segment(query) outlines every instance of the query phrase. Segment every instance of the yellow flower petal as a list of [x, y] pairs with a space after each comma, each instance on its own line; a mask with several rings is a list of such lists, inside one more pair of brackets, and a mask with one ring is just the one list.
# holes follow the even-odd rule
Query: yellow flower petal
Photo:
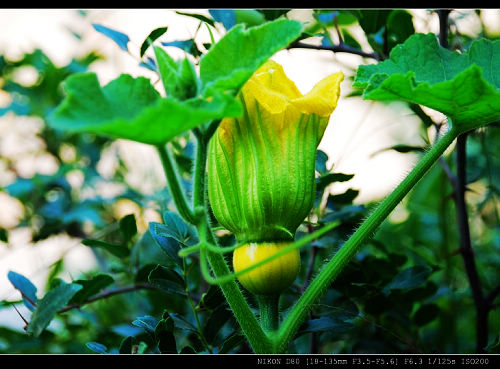
[[338, 72], [325, 78], [316, 84], [311, 91], [304, 96], [300, 98], [293, 100], [292, 103], [300, 112], [307, 114], [316, 114], [320, 116], [329, 116], [334, 110], [336, 108], [338, 99], [340, 95], [340, 84], [343, 80], [344, 76], [342, 72]]

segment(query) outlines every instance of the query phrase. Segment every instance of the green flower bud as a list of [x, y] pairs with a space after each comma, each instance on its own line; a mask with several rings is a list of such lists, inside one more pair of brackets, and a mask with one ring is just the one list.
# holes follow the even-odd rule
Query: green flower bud
[[208, 193], [213, 212], [220, 224], [233, 233], [240, 242], [290, 241], [298, 227], [311, 210], [315, 197], [315, 158], [317, 147], [322, 137], [340, 94], [340, 85], [344, 75], [340, 72], [329, 76], [317, 83], [308, 94], [302, 95], [293, 82], [287, 78], [281, 66], [270, 60], [260, 68], [244, 86], [239, 96], [244, 109], [244, 115], [240, 118], [226, 118], [220, 124], [209, 145], [208, 172]]

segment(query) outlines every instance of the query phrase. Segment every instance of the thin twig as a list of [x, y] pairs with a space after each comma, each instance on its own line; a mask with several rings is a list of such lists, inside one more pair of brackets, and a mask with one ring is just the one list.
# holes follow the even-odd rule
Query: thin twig
[[482, 285], [478, 273], [471, 242], [467, 211], [465, 200], [466, 162], [466, 144], [467, 134], [464, 133], [457, 138], [457, 187], [455, 192], [457, 216], [460, 239], [460, 253], [462, 256], [466, 273], [468, 278], [476, 311], [476, 349], [477, 353], [484, 353], [484, 348], [487, 344], [488, 332], [488, 311], [486, 308]]
[[375, 52], [366, 52], [362, 50], [349, 46], [343, 43], [336, 45], [331, 46], [319, 45], [314, 45], [301, 42], [297, 41], [288, 46], [288, 49], [297, 48], [311, 49], [318, 50], [326, 50], [331, 51], [335, 53], [348, 53], [363, 56], [361, 57], [371, 58], [379, 61], [380, 59], [379, 55]]
[[78, 304], [74, 304], [68, 305], [59, 310], [58, 313], [62, 313], [73, 309], [77, 309], [84, 305], [94, 302], [98, 300], [108, 298], [112, 296], [124, 293], [147, 289], [148, 290], [162, 290], [153, 285], [145, 283], [140, 283], [142, 284], [137, 284], [130, 286], [114, 289], [94, 296], [89, 298]]

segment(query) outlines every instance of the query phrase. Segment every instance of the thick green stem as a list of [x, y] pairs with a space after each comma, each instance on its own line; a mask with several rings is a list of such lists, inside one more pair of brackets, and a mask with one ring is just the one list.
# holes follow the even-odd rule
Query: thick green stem
[[279, 301], [280, 297], [279, 293], [274, 295], [261, 295], [257, 296], [259, 304], [260, 312], [260, 319], [262, 328], [267, 332], [273, 332], [279, 329]]
[[418, 163], [415, 167], [390, 195], [383, 201], [379, 205], [335, 255], [324, 267], [288, 314], [280, 328], [275, 347], [278, 353], [284, 351], [306, 317], [311, 306], [328, 288], [343, 268], [356, 253], [361, 245], [372, 236], [378, 227], [399, 203], [441, 156], [459, 134], [458, 130], [450, 129], [434, 146]]
[[180, 215], [189, 223], [195, 223], [195, 217], [192, 210], [189, 206], [182, 187], [180, 177], [176, 168], [170, 152], [165, 145], [158, 145], [156, 147], [160, 157], [168, 184], [169, 190], [175, 205]]
[[[259, 324], [257, 319], [245, 299], [238, 285], [235, 280], [230, 280], [219, 285], [234, 315], [254, 352], [259, 353], [264, 353], [268, 351], [270, 346], [270, 340]], [[208, 138], [205, 136], [197, 135], [198, 144], [193, 181], [194, 195], [194, 209], [206, 209], [205, 202], [205, 176], [207, 149]], [[201, 258], [206, 257], [216, 278], [230, 274], [229, 268], [222, 254], [211, 252], [201, 247]], [[200, 236], [200, 240], [214, 245], [218, 245], [216, 239], [209, 225], [207, 212], [206, 211], [200, 217], [196, 225]]]

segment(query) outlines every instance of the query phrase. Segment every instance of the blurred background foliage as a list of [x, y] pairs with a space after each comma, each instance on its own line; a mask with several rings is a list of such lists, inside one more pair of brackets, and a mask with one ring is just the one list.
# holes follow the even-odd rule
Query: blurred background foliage
[[[67, 65], [57, 67], [42, 50], [36, 49], [15, 61], [0, 55], [0, 89], [10, 96], [10, 102], [0, 108], [0, 116], [25, 116], [40, 119], [33, 136], [42, 143], [40, 151], [51, 155], [57, 166], [55, 173], [24, 176], [16, 171], [16, 157], [0, 156], [1, 199], [15, 198], [23, 205], [18, 224], [0, 227], [0, 248], [8, 248], [10, 235], [15, 228], [30, 228], [33, 245], [54, 235], [65, 234], [82, 242], [95, 256], [96, 267], [67, 279], [61, 277], [65, 267], [63, 257], [51, 265], [43, 291], [38, 289], [29, 279], [15, 271], [9, 272], [8, 280], [18, 291], [17, 298], [0, 301], [2, 311], [25, 307], [19, 318], [31, 322], [27, 332], [7, 326], [0, 326], [0, 353], [246, 353], [250, 351], [219, 289], [203, 282], [197, 258], [179, 259], [175, 251], [196, 239], [196, 233], [176, 214], [166, 187], [145, 194], [127, 181], [127, 165], [120, 157], [111, 175], [105, 176], [98, 169], [104, 152], [112, 147], [112, 140], [89, 134], [70, 134], [52, 129], [43, 122], [48, 113], [60, 103], [64, 94], [61, 84], [68, 75], [86, 70], [103, 56], [96, 52], [74, 59]], [[459, 247], [460, 243], [452, 181], [456, 168], [455, 154], [451, 153], [442, 159], [398, 207], [373, 238], [346, 268], [313, 309], [290, 348], [291, 353], [470, 353], [476, 350], [476, 309]], [[467, 201], [474, 259], [485, 296], [490, 296], [487, 352], [498, 353], [500, 346], [499, 280], [500, 252], [499, 204], [500, 132], [498, 122], [469, 134], [467, 144]], [[388, 58], [391, 49], [415, 32], [413, 15], [408, 10], [311, 10], [311, 21], [300, 39], [291, 46], [358, 54], [365, 63]], [[316, 205], [298, 233], [299, 237], [328, 222], [339, 219], [342, 225], [301, 251], [302, 265], [300, 277], [282, 299], [281, 308], [284, 313], [300, 295], [311, 277], [363, 220], [374, 204], [357, 202], [358, 189], [349, 187], [344, 193], [331, 194], [330, 184], [344, 182], [348, 185], [352, 175], [327, 166], [327, 153], [318, 150], [317, 163], [318, 193]], [[464, 50], [478, 36], [496, 40], [500, 34], [492, 32], [482, 23], [480, 11], [451, 11], [449, 16], [448, 41], [450, 50]], [[220, 10], [210, 10], [209, 16], [193, 13], [179, 14], [200, 20], [200, 26], [227, 30], [241, 22], [250, 26], [288, 14], [288, 10]], [[187, 134], [174, 140], [175, 157], [189, 193], [193, 153], [192, 137]], [[425, 144], [434, 141], [435, 127], [442, 123], [419, 107], [409, 106], [420, 119], [420, 137]], [[167, 46], [180, 48], [197, 60], [211, 45], [196, 43], [195, 37], [169, 42]], [[30, 312], [56, 289], [61, 292], [54, 308], [35, 318]], [[419, 156], [426, 147], [401, 144], [386, 149]], [[464, 32], [455, 24], [462, 17], [469, 17], [477, 26], [473, 34]], [[35, 72], [32, 83], [19, 82], [18, 71], [27, 68]], [[119, 189], [104, 197], [96, 190], [102, 183], [115, 184]], [[230, 245], [235, 240], [230, 234], [220, 232], [221, 245]], [[154, 71], [154, 60], [145, 58], [141, 66]], [[80, 290], [64, 301], [63, 296], [75, 284]], [[119, 35], [95, 27], [119, 44]], [[145, 216], [145, 209], [153, 210], [155, 222]], [[131, 212], [115, 211], [121, 202]], [[76, 186], [69, 178], [76, 173], [78, 178]], [[258, 311], [252, 296], [247, 294], [249, 302]], [[429, 10], [428, 17], [436, 16], [436, 11]], [[360, 94], [354, 90], [346, 99]]]

